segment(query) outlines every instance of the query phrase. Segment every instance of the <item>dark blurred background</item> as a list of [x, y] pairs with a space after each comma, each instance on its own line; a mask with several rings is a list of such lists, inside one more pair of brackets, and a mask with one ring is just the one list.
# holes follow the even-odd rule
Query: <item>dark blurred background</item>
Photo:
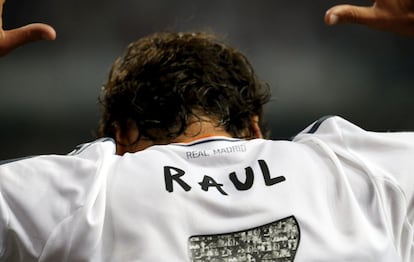
[[[5, 5], [4, 28], [9, 29], [32, 22], [44, 22], [53, 25], [59, 34], [56, 42], [38, 42], [19, 49], [0, 60], [0, 132], [2, 147], [0, 153], [1, 160], [27, 155], [51, 153], [67, 153], [78, 144], [92, 140], [99, 115], [96, 101], [111, 64], [129, 42], [155, 31], [211, 31], [226, 37], [227, 41], [244, 52], [250, 59], [260, 77], [271, 85], [274, 99], [267, 107], [267, 118], [274, 139], [290, 138], [321, 116], [335, 114], [346, 118], [366, 129], [381, 131], [414, 130], [413, 104], [414, 86], [414, 39], [406, 38], [353, 25], [326, 27], [323, 21], [325, 10], [340, 1], [305, 0], [291, 1], [264, 0], [256, 1], [230, 0], [153, 0], [149, 1], [131, 0], [74, 0], [70, 1], [32, 0], [7, 0]], [[370, 4], [372, 1], [353, 1], [359, 4]]]

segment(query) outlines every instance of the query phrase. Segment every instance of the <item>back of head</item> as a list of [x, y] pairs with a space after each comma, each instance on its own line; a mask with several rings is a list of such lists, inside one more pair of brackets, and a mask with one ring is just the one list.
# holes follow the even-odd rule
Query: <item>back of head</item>
[[129, 120], [135, 122], [141, 136], [155, 141], [169, 141], [184, 133], [188, 125], [190, 119], [196, 119], [207, 118], [212, 120], [230, 134], [235, 137], [241, 137], [249, 127], [253, 116], [258, 116], [261, 120], [263, 106], [269, 99], [269, 88], [266, 84], [258, 80], [251, 65], [242, 53], [218, 40], [214, 36], [204, 33], [171, 33], [167, 32], [150, 35], [130, 44], [122, 55], [115, 62], [110, 72], [109, 78], [103, 89], [100, 100], [102, 107], [102, 116], [99, 129], [99, 136], [105, 136], [114, 137], [114, 124], [118, 125], [122, 129], [126, 129]]

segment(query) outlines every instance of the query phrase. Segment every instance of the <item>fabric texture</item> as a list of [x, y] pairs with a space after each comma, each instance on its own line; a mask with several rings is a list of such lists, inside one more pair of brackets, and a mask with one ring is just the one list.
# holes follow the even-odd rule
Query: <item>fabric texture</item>
[[413, 225], [414, 161], [414, 133], [382, 133], [368, 132], [339, 117], [332, 117], [312, 124], [291, 141], [274, 141], [261, 139], [245, 140], [216, 137], [206, 138], [188, 143], [153, 146], [141, 152], [119, 156], [115, 155], [115, 143], [107, 138], [83, 145], [69, 155], [63, 156], [51, 155], [34, 157], [0, 164], [0, 261], [226, 261], [409, 261], [413, 260]]

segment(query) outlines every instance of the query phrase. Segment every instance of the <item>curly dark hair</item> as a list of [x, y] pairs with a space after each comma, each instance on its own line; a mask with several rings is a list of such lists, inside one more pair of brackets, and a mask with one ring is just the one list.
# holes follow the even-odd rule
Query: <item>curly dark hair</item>
[[263, 105], [269, 101], [270, 93], [268, 85], [257, 78], [251, 65], [245, 56], [239, 51], [220, 41], [213, 35], [206, 33], [179, 33], [165, 32], [150, 35], [130, 44], [122, 55], [115, 62], [111, 70], [106, 84], [104, 85], [100, 99], [102, 113], [97, 136], [115, 137], [114, 124], [118, 125], [122, 130], [126, 130], [128, 121], [135, 121], [140, 135], [139, 139], [144, 137], [154, 141], [167, 141], [175, 138], [184, 133], [192, 116], [198, 119], [205, 117], [215, 120], [219, 126], [235, 137], [241, 137], [251, 125], [252, 117], [256, 115], [262, 120]]

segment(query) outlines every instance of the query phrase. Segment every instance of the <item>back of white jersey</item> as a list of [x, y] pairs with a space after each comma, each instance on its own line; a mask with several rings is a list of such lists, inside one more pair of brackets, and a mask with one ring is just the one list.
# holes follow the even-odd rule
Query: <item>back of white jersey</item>
[[[77, 170], [90, 179], [80, 179], [71, 174], [61, 181], [80, 181], [73, 192], [84, 192], [69, 194], [66, 184], [62, 184], [66, 198], [58, 198], [55, 203], [53, 194], [62, 194], [62, 189], [50, 194], [50, 202], [41, 207], [49, 224], [43, 227], [49, 234], [37, 234], [38, 238], [31, 236], [37, 232], [24, 232], [31, 239], [23, 243], [37, 241], [40, 248], [26, 248], [33, 254], [33, 261], [223, 261], [410, 261], [413, 235], [411, 228], [412, 215], [407, 212], [412, 193], [404, 192], [411, 189], [398, 186], [404, 172], [412, 172], [414, 166], [405, 154], [413, 154], [414, 139], [412, 134], [403, 139], [410, 148], [392, 152], [400, 157], [397, 167], [393, 170], [387, 164], [382, 168], [375, 158], [356, 158], [373, 153], [336, 146], [343, 143], [343, 136], [334, 130], [339, 124], [357, 136], [349, 140], [361, 139], [366, 143], [373, 136], [341, 119], [331, 119], [321, 127], [307, 130], [292, 142], [284, 141], [252, 140], [248, 141], [221, 137], [204, 138], [191, 143], [152, 147], [141, 152], [118, 157], [113, 155], [113, 145], [109, 142], [92, 144], [77, 156], [63, 157], [59, 168], [69, 170], [74, 167], [67, 164], [68, 159], [78, 158], [83, 167]], [[49, 206], [63, 205], [69, 207], [73, 197], [79, 200], [69, 208], [62, 208], [69, 215], [48, 217]], [[17, 173], [19, 163], [0, 166], [0, 173]], [[12, 220], [14, 203], [7, 203], [8, 197], [3, 195], [2, 201], [8, 204], [1, 211], [8, 209], [8, 226]], [[380, 145], [398, 148], [399, 136]], [[2, 189], [2, 194], [13, 194], [10, 184], [6, 190]], [[3, 225], [3, 232], [10, 237], [10, 229]], [[8, 241], [3, 239], [3, 250], [7, 249]], [[38, 224], [43, 219], [35, 219]]]

